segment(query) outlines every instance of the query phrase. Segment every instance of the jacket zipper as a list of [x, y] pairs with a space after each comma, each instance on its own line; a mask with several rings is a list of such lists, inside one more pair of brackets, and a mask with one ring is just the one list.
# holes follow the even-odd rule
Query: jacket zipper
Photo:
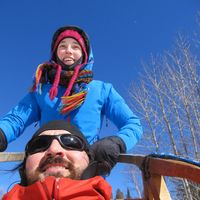
[[59, 200], [59, 184], [60, 178], [56, 178], [55, 183], [54, 181], [53, 194], [53, 200]]

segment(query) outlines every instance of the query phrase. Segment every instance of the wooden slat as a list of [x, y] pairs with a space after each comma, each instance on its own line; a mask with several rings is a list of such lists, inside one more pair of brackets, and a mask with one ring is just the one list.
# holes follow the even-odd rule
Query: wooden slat
[[11, 162], [22, 161], [24, 158], [24, 153], [22, 152], [0, 152], [0, 162]]
[[[200, 167], [186, 162], [177, 160], [162, 158], [148, 157], [148, 170], [151, 174], [155, 174], [163, 176], [167, 176], [185, 178], [193, 181], [200, 184]], [[145, 157], [144, 155], [121, 154], [119, 158], [118, 162], [127, 163], [133, 164], [138, 166], [140, 168], [142, 167], [143, 159], [144, 161]]]
[[140, 155], [126, 154], [120, 154], [118, 158], [118, 162], [123, 163], [133, 164], [139, 167], [140, 168], [145, 157], [144, 155]]
[[[157, 175], [152, 175], [148, 180], [144, 180], [144, 191], [145, 199], [152, 200], [171, 200], [171, 197], [165, 182], [163, 176]], [[158, 194], [158, 198], [157, 196]]]
[[197, 166], [186, 162], [175, 160], [169, 159], [151, 158], [149, 162], [149, 172], [152, 174], [158, 174], [164, 176], [176, 177], [185, 178], [200, 184], [200, 167]]

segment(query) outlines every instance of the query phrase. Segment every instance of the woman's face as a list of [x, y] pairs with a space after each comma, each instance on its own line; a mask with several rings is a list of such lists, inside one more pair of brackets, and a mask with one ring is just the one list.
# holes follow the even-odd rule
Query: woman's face
[[57, 55], [60, 60], [65, 64], [67, 65], [71, 65], [73, 64], [82, 57], [83, 53], [82, 54], [82, 49], [80, 45], [75, 39], [71, 38], [64, 38], [59, 44], [57, 50]]

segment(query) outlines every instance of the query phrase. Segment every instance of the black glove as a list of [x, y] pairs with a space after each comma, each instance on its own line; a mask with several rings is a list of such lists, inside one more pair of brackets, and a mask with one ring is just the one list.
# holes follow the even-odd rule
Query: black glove
[[2, 152], [6, 150], [7, 146], [7, 142], [6, 137], [3, 131], [2, 130], [1, 128], [0, 130], [0, 152]]
[[96, 175], [104, 175], [109, 174], [111, 170], [115, 165], [117, 162], [118, 157], [120, 153], [124, 153], [126, 152], [126, 148], [125, 144], [121, 138], [116, 136], [111, 136], [102, 139], [94, 143], [91, 147], [90, 151], [93, 159], [97, 164], [97, 168]]

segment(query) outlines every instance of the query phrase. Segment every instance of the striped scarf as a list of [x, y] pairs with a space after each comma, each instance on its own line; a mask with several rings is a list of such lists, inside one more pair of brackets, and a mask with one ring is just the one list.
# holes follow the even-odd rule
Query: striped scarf
[[53, 63], [54, 64], [50, 63], [47, 62], [39, 65], [36, 71], [34, 82], [34, 84], [32, 88], [32, 91], [36, 91], [41, 92], [41, 90], [42, 84], [50, 82], [52, 86], [49, 92], [49, 96], [52, 101], [57, 95], [58, 91], [58, 85], [60, 85], [67, 88], [64, 94], [61, 98], [62, 105], [61, 105], [60, 109], [60, 113], [63, 114], [67, 114], [79, 107], [84, 101], [86, 97], [87, 91], [87, 87], [86, 87], [89, 82], [92, 81], [93, 74], [91, 70], [81, 70], [82, 65], [78, 65], [73, 71], [66, 71], [62, 70], [61, 66]]

